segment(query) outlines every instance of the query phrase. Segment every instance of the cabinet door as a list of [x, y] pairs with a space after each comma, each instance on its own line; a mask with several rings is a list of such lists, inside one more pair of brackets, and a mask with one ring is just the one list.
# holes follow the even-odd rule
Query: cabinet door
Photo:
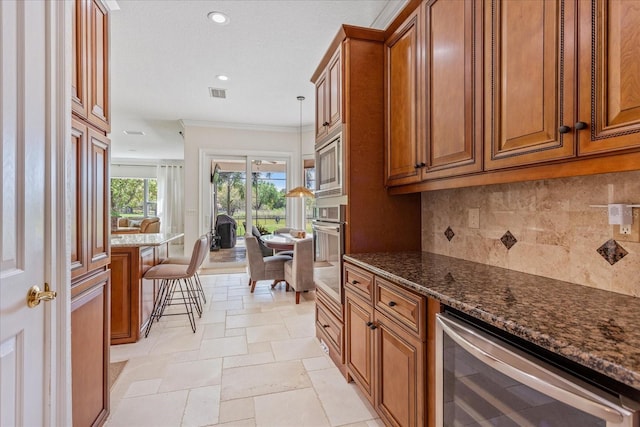
[[109, 182], [109, 166], [110, 162], [109, 149], [109, 139], [100, 133], [90, 129], [88, 134], [89, 140], [87, 170], [87, 206], [88, 248], [89, 254], [88, 269], [92, 270], [109, 264], [110, 237]]
[[485, 59], [485, 169], [493, 169], [530, 164], [557, 159], [569, 158], [575, 155], [575, 134], [572, 129], [575, 112], [575, 2], [556, 0], [505, 1], [487, 0], [485, 7], [485, 44], [488, 55]]
[[325, 71], [320, 77], [316, 83], [316, 140], [317, 140], [328, 134], [327, 107], [326, 103], [328, 87], [327, 76]]
[[109, 270], [77, 284], [71, 303], [71, 335], [73, 422], [74, 426], [82, 426], [103, 425], [109, 412], [109, 377], [108, 373], [109, 361], [110, 294], [109, 289], [110, 281]]
[[420, 36], [419, 11], [417, 10], [405, 22], [388, 40], [385, 47], [386, 117], [386, 186], [401, 185], [421, 180], [422, 148], [418, 141], [420, 124], [418, 120], [419, 99], [418, 95], [421, 87], [418, 82], [421, 68]]
[[385, 420], [387, 425], [407, 427], [425, 425], [425, 369], [426, 363], [425, 354], [426, 346], [421, 340], [408, 332], [385, 316], [376, 311], [375, 356], [375, 374], [376, 394], [375, 407]]
[[353, 294], [347, 291], [345, 301], [345, 333], [346, 363], [349, 373], [358, 383], [368, 399], [373, 403], [373, 395], [374, 391], [372, 382], [373, 378], [373, 333], [369, 326], [373, 321], [373, 307]]
[[72, 111], [82, 118], [87, 119], [88, 103], [87, 96], [88, 92], [87, 85], [87, 34], [87, 0], [74, 0], [72, 3], [73, 7], [72, 16], [72, 50], [71, 54], [72, 62], [71, 70], [72, 76]]
[[101, 0], [91, 0], [89, 7], [89, 14], [88, 29], [89, 35], [88, 39], [89, 43], [88, 55], [89, 97], [88, 121], [108, 133], [110, 132], [109, 52], [109, 19], [108, 10]]
[[611, 0], [603, 1], [579, 2], [580, 19], [579, 24], [580, 32], [579, 47], [580, 51], [579, 78], [579, 111], [578, 120], [586, 124], [586, 128], [578, 132], [580, 155], [598, 153], [640, 147], [640, 1]]
[[88, 257], [86, 243], [87, 239], [86, 212], [86, 198], [87, 194], [86, 185], [86, 160], [87, 156], [86, 151], [88, 136], [88, 132], [87, 127], [77, 120], [72, 119], [71, 145], [71, 160], [69, 164], [68, 177], [68, 186], [71, 193], [69, 197], [70, 203], [71, 253], [70, 265], [72, 278], [78, 277], [88, 271], [87, 260]]
[[426, 85], [422, 91], [425, 104], [423, 111], [426, 116], [425, 137], [427, 150], [426, 157], [426, 167], [422, 177], [427, 179], [482, 171], [482, 60], [482, 4], [480, 0], [449, 1], [445, 0], [431, 0], [425, 4], [425, 73]]
[[335, 127], [341, 123], [342, 83], [341, 84], [342, 72], [341, 49], [339, 48], [329, 63], [327, 70], [328, 81], [327, 100], [327, 110], [328, 132], [331, 132]]

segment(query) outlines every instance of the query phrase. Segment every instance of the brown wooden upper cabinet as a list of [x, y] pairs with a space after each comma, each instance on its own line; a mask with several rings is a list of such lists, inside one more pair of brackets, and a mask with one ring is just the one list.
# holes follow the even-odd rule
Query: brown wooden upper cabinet
[[424, 0], [386, 39], [386, 186], [403, 186], [391, 192], [397, 193], [463, 186], [630, 170], [636, 168], [640, 152], [640, 1], [615, 0], [574, 2], [559, 0], [506, 1], [502, 0]]
[[640, 147], [640, 1], [610, 0], [603, 1], [579, 2], [579, 34], [578, 95], [579, 99], [578, 118], [574, 128], [587, 126], [578, 132], [578, 156]]
[[109, 46], [109, 15], [105, 4], [100, 0], [75, 0], [72, 24], [74, 34], [72, 48], [72, 111], [79, 117], [106, 132], [110, 132], [110, 109], [108, 72], [109, 68], [108, 58]]
[[575, 2], [567, 2], [560, 0], [543, 0], [511, 1], [491, 0], [486, 3], [485, 14], [485, 43], [487, 47], [485, 85], [485, 170], [494, 169], [572, 157], [576, 154], [573, 129], [575, 114], [575, 61], [576, 57], [575, 28]]
[[341, 122], [342, 107], [341, 84], [342, 74], [341, 47], [338, 47], [326, 68], [316, 83], [316, 140], [320, 140], [332, 132]]
[[481, 121], [482, 103], [482, 37], [482, 3], [478, 0], [449, 1], [445, 0], [431, 0], [425, 2], [409, 16], [405, 22], [386, 40], [386, 109], [387, 185], [400, 185], [432, 178], [450, 176], [482, 170], [482, 125]]
[[422, 123], [419, 119], [419, 91], [423, 88], [419, 80], [421, 73], [421, 30], [420, 15], [419, 10], [414, 11], [392, 36], [387, 40], [385, 48], [385, 71], [386, 91], [385, 95], [386, 143], [386, 185], [399, 185], [418, 181], [422, 179], [421, 172], [421, 162], [424, 162], [422, 146], [419, 141], [419, 127]]
[[425, 27], [425, 86], [422, 113], [426, 120], [422, 140], [426, 142], [426, 167], [423, 167], [423, 178], [428, 179], [482, 171], [482, 125], [481, 121], [482, 105], [482, 12], [482, 4], [480, 0], [449, 1], [445, 0], [433, 0], [425, 2], [423, 10]]

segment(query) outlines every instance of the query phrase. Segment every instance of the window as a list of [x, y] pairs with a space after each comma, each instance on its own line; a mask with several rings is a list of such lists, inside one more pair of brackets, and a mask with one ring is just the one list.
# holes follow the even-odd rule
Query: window
[[[312, 191], [315, 191], [316, 178], [315, 171], [315, 159], [304, 159], [304, 183], [305, 187]], [[314, 199], [310, 198], [305, 198], [305, 227], [307, 232], [312, 233], [311, 223], [310, 219], [312, 219], [313, 215]]]
[[157, 180], [148, 178], [111, 178], [111, 215], [118, 217], [142, 217], [157, 216]]

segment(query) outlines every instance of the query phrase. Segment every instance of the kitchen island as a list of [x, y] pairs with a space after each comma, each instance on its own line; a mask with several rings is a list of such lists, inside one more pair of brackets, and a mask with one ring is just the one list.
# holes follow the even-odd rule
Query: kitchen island
[[183, 237], [183, 233], [139, 233], [112, 235], [111, 243], [111, 344], [133, 343], [139, 340], [141, 336], [141, 331], [145, 327], [150, 315], [157, 290], [157, 284], [152, 280], [143, 279], [144, 273], [150, 268], [163, 262], [168, 256], [168, 246], [170, 242]]
[[345, 261], [442, 303], [614, 380], [628, 388], [634, 396], [640, 394], [640, 298], [625, 295], [455, 258], [424, 252], [401, 252], [344, 255]]

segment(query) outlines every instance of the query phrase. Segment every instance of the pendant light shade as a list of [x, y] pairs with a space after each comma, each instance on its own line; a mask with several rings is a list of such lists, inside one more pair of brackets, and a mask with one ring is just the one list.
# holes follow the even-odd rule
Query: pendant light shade
[[286, 197], [306, 197], [315, 198], [314, 194], [310, 190], [305, 187], [301, 186], [292, 189], [287, 192]]

